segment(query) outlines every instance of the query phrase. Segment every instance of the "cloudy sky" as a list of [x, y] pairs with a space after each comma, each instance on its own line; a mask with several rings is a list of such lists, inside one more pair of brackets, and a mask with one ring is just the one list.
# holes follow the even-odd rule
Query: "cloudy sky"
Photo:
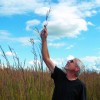
[[[65, 64], [67, 60], [67, 58], [74, 57], [72, 56], [77, 57], [81, 59], [85, 64], [86, 65], [86, 69], [100, 70], [100, 0], [0, 0], [0, 44], [9, 60], [12, 61], [12, 55], [15, 55], [10, 52], [8, 45], [15, 50], [16, 53], [19, 57], [22, 62], [26, 59], [27, 64], [31, 65], [32, 63], [33, 65], [33, 60], [34, 58], [32, 52], [32, 47], [30, 41], [29, 43], [30, 38], [34, 38], [35, 47], [39, 45], [38, 32], [37, 34], [35, 30], [37, 27], [40, 32], [43, 27], [43, 26], [46, 22], [45, 21], [47, 11], [51, 8], [51, 11], [48, 18], [48, 27], [47, 25], [48, 31], [48, 46], [51, 57], [51, 58], [58, 66], [62, 66], [62, 63]], [[0, 49], [0, 56], [1, 62], [5, 62], [4, 58], [2, 56], [2, 52]]]

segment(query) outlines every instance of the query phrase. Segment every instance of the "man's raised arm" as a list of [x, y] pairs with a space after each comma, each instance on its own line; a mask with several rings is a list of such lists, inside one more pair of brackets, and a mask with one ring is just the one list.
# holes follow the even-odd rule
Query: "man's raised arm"
[[47, 37], [48, 33], [46, 28], [44, 28], [41, 32], [42, 46], [42, 56], [45, 63], [51, 72], [53, 72], [55, 67], [54, 63], [51, 61], [48, 50], [47, 43]]

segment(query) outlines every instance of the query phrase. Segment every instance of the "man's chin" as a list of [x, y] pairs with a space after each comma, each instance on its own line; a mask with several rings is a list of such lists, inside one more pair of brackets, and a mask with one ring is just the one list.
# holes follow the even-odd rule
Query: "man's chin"
[[68, 69], [68, 66], [67, 66], [65, 67], [64, 68], [64, 69]]
[[70, 69], [67, 67], [64, 68], [66, 71]]

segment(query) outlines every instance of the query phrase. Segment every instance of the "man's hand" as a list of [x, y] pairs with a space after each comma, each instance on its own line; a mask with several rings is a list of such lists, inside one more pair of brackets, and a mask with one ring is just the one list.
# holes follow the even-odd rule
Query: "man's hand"
[[47, 38], [48, 33], [47, 28], [44, 27], [43, 31], [42, 29], [40, 36], [41, 34], [41, 39], [44, 40]]

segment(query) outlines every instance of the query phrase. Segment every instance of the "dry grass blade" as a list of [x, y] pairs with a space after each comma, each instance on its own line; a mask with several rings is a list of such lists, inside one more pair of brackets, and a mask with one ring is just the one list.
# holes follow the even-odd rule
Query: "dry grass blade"
[[48, 18], [51, 11], [51, 7], [47, 12], [46, 17], [46, 21], [48, 21]]
[[6, 61], [8, 68], [10, 65], [9, 61], [4, 51], [1, 46], [0, 44], [0, 48], [2, 52], [2, 55]]
[[34, 30], [38, 33], [40, 33], [38, 28], [36, 26]]
[[45, 19], [46, 23], [44, 25], [45, 29], [47, 27], [48, 23], [48, 21], [49, 15], [51, 11], [51, 7], [50, 7], [46, 14], [46, 21]]

